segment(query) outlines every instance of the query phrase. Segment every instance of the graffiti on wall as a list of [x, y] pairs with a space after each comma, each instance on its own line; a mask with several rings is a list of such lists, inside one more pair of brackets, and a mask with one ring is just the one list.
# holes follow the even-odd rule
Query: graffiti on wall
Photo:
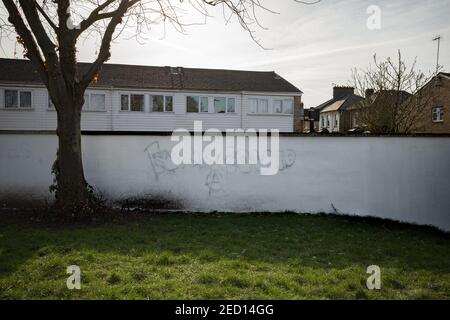
[[172, 162], [169, 150], [161, 150], [160, 146], [158, 141], [155, 141], [147, 146], [144, 151], [146, 153], [150, 163], [152, 171], [157, 181], [161, 175], [167, 173], [174, 172], [178, 167]]
[[[198, 181], [202, 181], [207, 190], [209, 195], [213, 196], [221, 193], [228, 177], [239, 175], [258, 175], [260, 170], [260, 165], [246, 164], [224, 165], [218, 164], [212, 165], [200, 164], [184, 165], [186, 164], [176, 165], [171, 161], [171, 151], [166, 149], [161, 149], [159, 142], [155, 141], [148, 145], [144, 150], [150, 165], [151, 172], [157, 182], [165, 175], [169, 175], [177, 173], [189, 167], [198, 169], [200, 177]], [[292, 149], [284, 149], [279, 151], [280, 160], [279, 174], [291, 168], [296, 163], [296, 152]]]

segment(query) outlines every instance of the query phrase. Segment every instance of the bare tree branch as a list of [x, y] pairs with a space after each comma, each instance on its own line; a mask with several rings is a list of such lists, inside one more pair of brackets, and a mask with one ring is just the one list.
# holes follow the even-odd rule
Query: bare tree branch
[[33, 1], [37, 9], [45, 19], [50, 26], [52, 27], [55, 32], [57, 32], [58, 28], [42, 7], [34, 0]]
[[47, 62], [47, 64], [51, 64], [51, 67], [57, 66], [58, 58], [55, 49], [55, 45], [49, 38], [45, 29], [40, 20], [35, 1], [23, 0], [18, 0], [22, 8], [28, 23], [31, 29], [33, 34], [36, 39]]
[[111, 42], [112, 38], [117, 26], [121, 23], [123, 18], [125, 14], [129, 9], [140, 0], [122, 0], [120, 4], [108, 25], [104, 33], [98, 56], [87, 72], [83, 76], [80, 82], [81, 87], [83, 91], [89, 85], [100, 70], [102, 65], [110, 58], [111, 54], [110, 50]]
[[2, 0], [8, 12], [9, 16], [9, 22], [14, 26], [17, 33], [20, 38], [18, 39], [24, 46], [25, 51], [25, 56], [29, 58], [32, 62], [39, 73], [44, 83], [47, 84], [49, 83], [49, 77], [43, 58], [36, 42], [31, 32], [25, 24], [16, 5], [13, 0]]
[[425, 95], [419, 95], [421, 88], [431, 79], [431, 75], [427, 76], [422, 72], [416, 68], [417, 63], [416, 59], [408, 66], [399, 50], [395, 61], [389, 57], [383, 61], [378, 60], [376, 55], [374, 55], [374, 66], [370, 66], [365, 69], [354, 69], [352, 73], [352, 84], [360, 95], [367, 98], [358, 105], [360, 119], [359, 122], [364, 124], [368, 130], [374, 133], [409, 133], [418, 118], [423, 115], [423, 111], [428, 102]]

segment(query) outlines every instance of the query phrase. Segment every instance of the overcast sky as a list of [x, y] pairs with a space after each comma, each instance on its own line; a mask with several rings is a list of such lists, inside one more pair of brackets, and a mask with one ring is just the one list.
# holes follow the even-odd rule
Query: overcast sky
[[[271, 50], [264, 50], [254, 43], [235, 21], [226, 25], [220, 10], [212, 13], [216, 16], [209, 19], [206, 25], [192, 26], [187, 29], [187, 36], [170, 30], [162, 40], [162, 28], [155, 27], [148, 35], [144, 45], [133, 40], [122, 39], [113, 45], [111, 62], [117, 63], [150, 65], [257, 70], [274, 70], [303, 91], [306, 108], [315, 106], [329, 99], [332, 93], [332, 84], [348, 85], [352, 67], [366, 67], [371, 62], [374, 52], [380, 57], [395, 56], [399, 48], [410, 62], [417, 56], [419, 67], [426, 72], [434, 70], [436, 63], [437, 43], [431, 40], [437, 35], [444, 37], [441, 43], [441, 63], [446, 71], [450, 72], [450, 0], [323, 0], [317, 4], [308, 6], [297, 3], [292, 0], [261, 0], [264, 5], [280, 13], [276, 14], [260, 13], [260, 21], [267, 30], [258, 29], [256, 35], [264, 46]], [[367, 7], [375, 5], [381, 9], [381, 30], [370, 30], [367, 26]], [[94, 44], [84, 42], [79, 51], [79, 61], [91, 61], [96, 50]], [[4, 43], [0, 56], [14, 57], [13, 43]]]

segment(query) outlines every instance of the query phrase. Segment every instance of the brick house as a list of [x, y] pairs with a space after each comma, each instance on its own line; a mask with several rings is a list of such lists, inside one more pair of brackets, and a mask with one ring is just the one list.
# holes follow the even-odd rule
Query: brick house
[[418, 93], [426, 102], [420, 115], [416, 120], [411, 133], [421, 134], [419, 133], [434, 134], [450, 134], [450, 73], [440, 73], [432, 78]]
[[353, 124], [348, 114], [347, 110], [353, 106], [361, 102], [364, 98], [354, 93], [354, 87], [347, 87], [335, 86], [333, 89], [333, 98], [318, 106], [313, 109], [316, 114], [315, 117], [317, 117], [317, 113], [319, 113], [318, 122], [318, 131], [320, 132], [326, 129], [330, 132], [346, 132], [353, 128]]

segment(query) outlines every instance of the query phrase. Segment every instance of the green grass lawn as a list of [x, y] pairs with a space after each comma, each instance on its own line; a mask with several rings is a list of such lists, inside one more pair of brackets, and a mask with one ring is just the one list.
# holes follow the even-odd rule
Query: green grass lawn
[[[450, 236], [430, 228], [423, 228], [378, 220], [330, 216], [318, 216], [287, 214], [266, 214], [256, 215], [234, 214], [166, 214], [160, 214], [127, 222], [88, 227], [47, 227], [21, 223], [16, 219], [0, 218], [0, 299], [7, 299], [381, 299], [450, 299]], [[366, 288], [366, 267], [375, 264], [381, 267], [382, 290], [370, 291]], [[81, 267], [81, 290], [68, 290], [66, 286], [66, 267], [75, 264]]]

